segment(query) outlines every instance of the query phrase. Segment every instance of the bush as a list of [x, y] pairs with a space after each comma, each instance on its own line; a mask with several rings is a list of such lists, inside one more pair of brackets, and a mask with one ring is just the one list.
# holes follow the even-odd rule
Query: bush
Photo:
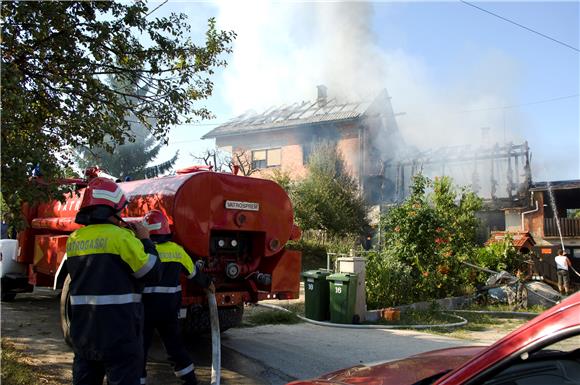
[[[351, 235], [347, 235], [343, 237], [333, 236], [324, 236], [322, 241], [312, 239], [312, 237], [308, 237], [306, 232], [301, 240], [288, 242], [287, 247], [292, 250], [297, 250], [302, 252], [302, 269], [303, 271], [321, 268], [326, 268], [327, 264], [327, 253], [345, 254], [346, 256], [353, 249], [357, 250], [361, 248], [358, 236]], [[330, 264], [331, 270], [334, 265], [335, 256], [331, 256]]]
[[419, 174], [415, 176], [410, 195], [401, 205], [391, 208], [387, 214], [381, 218], [385, 241], [384, 249], [388, 255], [411, 269], [410, 273], [414, 283], [412, 298], [421, 301], [463, 294], [469, 279], [469, 271], [461, 262], [472, 258], [475, 248], [475, 238], [478, 221], [474, 213], [481, 208], [481, 199], [464, 188], [456, 190], [448, 177], [438, 178], [433, 181]]
[[311, 270], [321, 268], [325, 268], [327, 263], [327, 253], [325, 245], [305, 241], [301, 240], [299, 241], [292, 241], [288, 242], [287, 247], [288, 249], [300, 251], [302, 252], [302, 271]]
[[[361, 234], [368, 229], [367, 213], [368, 207], [360, 192], [356, 181], [348, 172], [342, 155], [336, 147], [336, 143], [323, 141], [315, 144], [308, 163], [308, 175], [302, 180], [291, 185], [289, 193], [295, 210], [295, 220], [303, 230], [325, 230], [330, 234], [342, 236], [349, 234]], [[281, 174], [274, 177], [282, 183], [287, 183]]]
[[[506, 271], [515, 275], [518, 270], [525, 271], [523, 255], [519, 253], [513, 245], [509, 233], [504, 240], [500, 242], [491, 243], [482, 248], [478, 249], [474, 256], [476, 265], [495, 271]], [[478, 282], [483, 284], [489, 275], [486, 273], [480, 273], [478, 277]]]
[[366, 282], [367, 304], [369, 308], [376, 309], [410, 303], [414, 301], [414, 281], [412, 277], [412, 268], [409, 266], [397, 260], [397, 258], [385, 252], [381, 253], [377, 252], [370, 252], [367, 254], [366, 275]]

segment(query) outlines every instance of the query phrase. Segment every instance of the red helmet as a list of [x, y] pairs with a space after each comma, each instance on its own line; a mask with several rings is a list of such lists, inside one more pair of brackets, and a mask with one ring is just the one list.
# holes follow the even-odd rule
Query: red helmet
[[128, 203], [127, 199], [120, 187], [112, 180], [100, 177], [96, 177], [90, 181], [84, 193], [83, 199], [80, 208], [81, 210], [93, 206], [107, 206], [113, 209], [115, 213], [121, 211]]
[[144, 216], [143, 220], [143, 224], [149, 229], [150, 235], [167, 235], [171, 234], [171, 231], [168, 218], [164, 213], [158, 210], [151, 210]]

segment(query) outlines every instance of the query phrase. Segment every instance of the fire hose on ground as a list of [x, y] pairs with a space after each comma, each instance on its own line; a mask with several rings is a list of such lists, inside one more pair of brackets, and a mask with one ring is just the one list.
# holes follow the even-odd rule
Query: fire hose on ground
[[353, 329], [419, 329], [442, 328], [455, 328], [467, 325], [468, 321], [462, 317], [454, 314], [446, 313], [449, 316], [460, 320], [460, 322], [444, 324], [416, 325], [392, 325], [370, 324], [340, 324], [321, 321], [312, 320], [300, 315], [280, 306], [269, 304], [257, 304], [259, 306], [282, 311], [293, 314], [303, 321], [320, 326]]
[[221, 343], [218, 310], [216, 298], [214, 293], [208, 290], [207, 293], [208, 302], [210, 314], [211, 334], [212, 340], [212, 356], [211, 379], [211, 385], [220, 385], [221, 369]]

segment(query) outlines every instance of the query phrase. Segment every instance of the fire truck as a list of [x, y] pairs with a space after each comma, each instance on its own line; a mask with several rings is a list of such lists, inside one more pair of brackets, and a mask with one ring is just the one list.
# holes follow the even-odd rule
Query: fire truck
[[[172, 176], [118, 183], [130, 202], [121, 215], [127, 222], [138, 221], [150, 210], [156, 209], [165, 213], [169, 218], [174, 241], [183, 246], [192, 258], [215, 282], [221, 331], [241, 323], [244, 303], [256, 303], [262, 300], [298, 298], [301, 266], [301, 252], [286, 249], [287, 241], [300, 239], [300, 228], [293, 223], [293, 209], [287, 193], [273, 181], [192, 167]], [[65, 262], [67, 236], [80, 227], [75, 221], [88, 179], [70, 180], [76, 190], [62, 200], [31, 206], [24, 204], [23, 211], [28, 227], [17, 235], [18, 246], [3, 244], [2, 299], [13, 299], [17, 292], [31, 291], [36, 286], [50, 287], [61, 292], [61, 320], [64, 336], [68, 340], [69, 318], [69, 280]], [[210, 330], [209, 313], [204, 292], [182, 277], [182, 308], [180, 313], [186, 333], [196, 333]]]

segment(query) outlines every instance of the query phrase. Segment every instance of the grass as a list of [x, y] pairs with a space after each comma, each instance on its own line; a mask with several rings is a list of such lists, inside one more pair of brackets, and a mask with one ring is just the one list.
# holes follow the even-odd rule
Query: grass
[[410, 311], [401, 312], [399, 321], [393, 321], [381, 320], [370, 322], [364, 322], [370, 324], [393, 325], [434, 325], [452, 323], [458, 322], [458, 319], [457, 319], [439, 311], [424, 311], [408, 310]]
[[[478, 313], [468, 313], [448, 311], [443, 311], [435, 306], [428, 310], [408, 310], [401, 313], [401, 317], [399, 321], [386, 321], [384, 320], [373, 322], [374, 324], [395, 325], [435, 325], [460, 322], [455, 317], [451, 317], [450, 314], [455, 314], [462, 317], [468, 321], [467, 325], [457, 328], [435, 327], [428, 329], [424, 329], [425, 332], [459, 338], [467, 338], [471, 339], [474, 337], [473, 333], [482, 332], [488, 332], [495, 333], [499, 335], [506, 334], [527, 321], [525, 319], [499, 318], [493, 315]], [[511, 311], [511, 309], [503, 308], [500, 306], [488, 306], [486, 307], [471, 307], [470, 310]], [[521, 311], [530, 311], [528, 308]], [[533, 309], [537, 311], [542, 309]]]
[[[473, 336], [468, 335], [472, 332], [494, 332], [500, 334], [506, 334], [528, 321], [524, 319], [517, 319], [499, 318], [491, 315], [478, 313], [455, 313], [468, 321], [467, 325], [457, 329], [447, 329], [429, 330], [436, 334], [443, 334], [447, 336], [458, 338], [469, 338]], [[483, 310], [481, 307], [473, 310]], [[494, 309], [493, 311], [499, 311], [501, 310]]]
[[521, 312], [540, 313], [548, 309], [548, 308], [539, 305], [535, 305], [527, 308], [515, 308], [507, 304], [493, 304], [491, 305], [473, 305], [464, 309], [467, 310], [488, 311], [499, 312]]
[[242, 326], [249, 327], [274, 324], [294, 324], [303, 322], [296, 314], [304, 315], [304, 303], [298, 303], [296, 304], [290, 304], [282, 307], [284, 307], [292, 312], [290, 313], [279, 310], [276, 310], [258, 306], [250, 308], [245, 311], [246, 314], [243, 321]]
[[1, 345], [1, 357], [2, 361], [1, 382], [4, 385], [29, 385], [38, 383], [38, 377], [35, 373], [33, 367], [23, 362], [24, 358], [20, 352], [14, 347], [14, 345], [2, 338]]

